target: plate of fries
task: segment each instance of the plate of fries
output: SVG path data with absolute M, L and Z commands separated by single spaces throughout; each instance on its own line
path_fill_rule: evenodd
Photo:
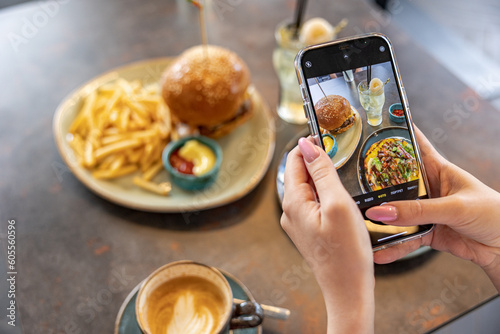
M 172 62 L 173 58 L 158 58 L 134 63 L 118 68 L 93 79 L 68 95 L 57 108 L 53 123 L 54 136 L 60 154 L 71 171 L 84 185 L 100 196 L 119 205 L 144 211 L 159 212 L 190 212 L 222 206 L 242 197 L 253 189 L 264 176 L 270 164 L 275 145 L 275 125 L 270 110 L 254 87 L 249 87 L 255 114 L 249 121 L 229 134 L 217 140 L 223 151 L 223 159 L 218 178 L 212 186 L 201 191 L 185 191 L 170 183 L 170 177 L 162 165 L 161 156 L 163 149 L 175 135 L 172 131 L 170 113 L 161 96 L 160 78 L 165 68 Z

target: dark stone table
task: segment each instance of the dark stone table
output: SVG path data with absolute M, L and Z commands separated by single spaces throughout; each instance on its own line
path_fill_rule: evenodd
M 26 333 L 112 333 L 118 309 L 129 291 L 157 267 L 174 260 L 191 259 L 222 268 L 241 279 L 261 302 L 289 308 L 293 313 L 286 323 L 267 318 L 263 326 L 264 333 L 324 333 L 326 324 L 325 308 L 320 290 L 301 256 L 279 225 L 280 210 L 275 191 L 275 172 L 281 149 L 305 126 L 293 126 L 277 120 L 277 149 L 270 170 L 256 189 L 235 203 L 216 209 L 186 214 L 153 214 L 120 207 L 96 196 L 74 177 L 61 160 L 53 139 L 51 125 L 55 109 L 64 96 L 84 82 L 107 70 L 136 60 L 175 55 L 200 41 L 196 10 L 184 1 L 94 0 L 62 0 L 25 4 L 0 11 L 0 127 L 1 147 L 0 197 L 2 256 L 6 256 L 8 220 L 16 220 L 16 266 L 17 328 L 23 327 Z M 496 146 L 500 113 L 454 77 L 375 8 L 362 0 L 332 2 L 309 2 L 308 16 L 322 16 L 334 23 L 347 16 L 350 21 L 341 36 L 371 31 L 384 32 L 393 41 L 415 122 L 448 158 L 499 191 L 500 151 Z M 376 333 L 421 333 L 470 308 L 497 293 L 484 273 L 473 264 L 443 253 L 429 253 L 414 259 L 376 268 Z M 233 49 L 249 64 L 252 80 L 272 109 L 277 105 L 279 83 L 270 62 L 274 45 L 273 30 L 277 23 L 293 15 L 293 1 L 240 1 L 216 0 L 208 16 L 210 42 Z M 2 326 L 5 320 L 5 305 L 0 305 Z

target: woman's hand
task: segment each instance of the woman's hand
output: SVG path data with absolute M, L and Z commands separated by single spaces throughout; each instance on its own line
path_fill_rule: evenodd
M 312 269 L 324 296 L 328 315 L 328 333 L 373 333 L 374 315 L 374 281 L 372 248 L 364 220 L 357 206 L 342 184 L 330 159 L 325 152 L 304 138 L 300 138 L 298 146 L 288 154 L 285 172 L 285 188 L 281 224 Z
M 464 259 L 472 261 L 482 267 L 500 293 L 500 194 L 482 183 L 471 175 L 449 162 L 439 155 L 422 133 L 416 128 L 417 138 L 420 146 L 426 171 L 431 189 L 431 199 L 416 201 L 401 201 L 393 202 L 367 210 L 366 214 L 368 218 L 399 226 L 406 226 L 428 224 L 436 224 L 435 229 L 429 234 L 420 239 L 407 242 L 375 253 L 374 258 L 376 263 L 388 263 L 396 260 L 417 249 L 422 245 L 429 245 L 436 250 L 445 251 Z

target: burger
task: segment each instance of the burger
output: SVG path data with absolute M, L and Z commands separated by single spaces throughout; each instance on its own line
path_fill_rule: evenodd
M 250 72 L 244 61 L 235 53 L 220 47 L 209 45 L 192 47 L 181 54 L 165 71 L 162 77 L 162 95 L 171 112 L 174 125 L 187 126 L 190 134 L 197 133 L 210 137 L 216 138 L 226 135 L 240 125 L 246 122 L 252 116 L 252 104 L 248 90 L 250 83 Z
M 355 122 L 355 115 L 352 111 L 349 101 L 343 97 L 338 95 L 329 95 L 320 99 L 315 105 L 316 114 L 319 125 L 322 129 L 334 134 L 339 134 L 345 132 L 353 126 Z

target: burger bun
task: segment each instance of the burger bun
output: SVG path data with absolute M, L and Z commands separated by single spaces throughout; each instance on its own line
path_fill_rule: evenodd
M 162 95 L 171 112 L 173 119 L 195 128 L 204 127 L 207 133 L 218 128 L 212 137 L 218 137 L 231 131 L 235 126 L 240 124 L 243 120 L 239 120 L 232 126 L 225 126 L 226 129 L 221 129 L 222 125 L 235 119 L 241 112 L 242 105 L 249 102 L 247 90 L 250 83 L 250 72 L 244 61 L 235 53 L 221 47 L 209 45 L 203 46 L 199 45 L 191 48 L 182 53 L 165 71 L 162 77 Z M 248 114 L 244 117 L 248 120 Z
M 316 114 L 319 126 L 333 134 L 339 134 L 345 132 L 353 126 L 355 122 L 355 116 L 352 111 L 349 101 L 343 97 L 338 95 L 329 95 L 320 99 L 315 105 Z

